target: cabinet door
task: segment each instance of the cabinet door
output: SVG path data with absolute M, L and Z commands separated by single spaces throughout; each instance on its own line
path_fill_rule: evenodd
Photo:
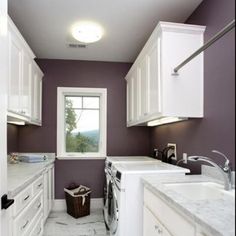
M 147 88 L 148 95 L 147 95 L 149 102 L 148 100 L 149 108 L 149 115 L 155 114 L 161 112 L 161 71 L 160 58 L 161 60 L 160 38 L 158 38 L 158 40 L 152 45 L 148 51 L 147 56 L 147 61 L 148 75 L 147 77 L 149 81 L 148 86 L 149 84 L 148 90 Z
M 48 185 L 48 192 L 47 199 L 48 203 L 47 214 L 48 216 L 50 212 L 52 207 L 52 201 L 51 203 L 52 195 L 52 184 L 51 180 L 52 182 L 51 176 L 52 178 L 51 172 L 52 174 L 52 170 L 51 167 L 48 171 L 47 177 Z
M 145 206 L 144 208 L 144 216 L 143 220 L 144 220 L 143 224 L 143 228 L 144 232 L 143 231 L 143 236 L 171 236 L 171 235 L 167 230 L 159 221 Z
M 51 202 L 51 210 L 52 210 L 54 202 L 55 196 L 55 179 L 54 174 L 55 176 L 55 170 L 54 165 L 51 169 L 51 200 L 50 198 Z
M 141 93 L 141 116 L 144 117 L 148 115 L 149 111 L 149 101 L 148 97 L 149 79 L 147 67 L 147 59 L 146 55 L 140 63 L 138 67 L 140 79 L 141 87 L 140 89 Z
M 43 196 L 43 216 L 44 222 L 45 222 L 48 216 L 48 170 L 44 172 L 43 177 L 44 181 Z
M 131 76 L 127 79 L 127 124 L 128 124 L 134 121 L 134 79 L 133 75 Z
M 32 72 L 32 61 L 30 57 L 25 53 L 23 53 L 23 69 L 21 87 L 21 98 L 20 102 L 21 104 L 22 114 L 29 117 L 30 116 L 31 106 L 31 90 Z
M 33 73 L 32 90 L 32 120 L 38 124 L 40 125 L 41 123 L 42 102 L 42 77 L 40 74 L 36 65 L 33 65 Z
M 8 110 L 13 112 L 20 113 L 21 113 L 20 102 L 20 86 L 22 75 L 22 48 L 17 37 L 10 31 L 9 32 L 9 37 L 8 35 L 9 41 L 9 74 L 8 95 Z
M 140 68 L 136 68 L 134 76 L 134 101 L 135 105 L 134 110 L 134 116 L 136 121 L 138 121 L 141 117 L 142 113 L 141 115 L 141 77 L 140 72 L 141 74 Z

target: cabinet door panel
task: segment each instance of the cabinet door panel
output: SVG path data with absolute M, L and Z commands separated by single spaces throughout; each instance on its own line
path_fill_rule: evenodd
M 54 165 L 51 169 L 51 210 L 53 207 L 55 195 L 55 177 L 54 179 L 55 172 Z
M 21 86 L 22 84 L 21 93 L 21 103 L 22 113 L 27 116 L 29 117 L 30 115 L 30 111 L 31 101 L 30 103 L 31 97 L 31 89 L 32 71 L 32 64 L 31 60 L 27 54 L 25 52 L 23 55 L 23 70 L 22 81 Z
M 48 171 L 46 171 L 45 173 L 44 171 L 43 178 L 44 183 L 43 186 L 44 186 L 43 193 L 43 214 L 44 222 L 45 222 L 48 216 Z
M 139 86 L 138 81 L 138 71 L 136 70 L 134 71 L 133 82 L 133 111 L 134 115 L 133 119 L 135 122 L 138 118 L 139 114 L 139 101 L 138 86 Z
M 47 181 L 48 179 L 48 194 L 47 198 L 48 202 L 48 207 L 47 212 L 48 216 L 51 210 L 52 204 L 51 206 L 52 201 L 51 203 L 52 188 L 51 175 L 51 173 L 52 169 L 49 169 L 48 172 Z
M 141 71 L 139 67 L 138 66 L 136 73 L 137 73 L 136 76 L 136 80 L 137 96 L 137 120 L 139 120 L 142 115 L 141 110 Z
M 20 113 L 21 109 L 20 108 L 20 87 L 22 72 L 21 68 L 22 62 L 22 48 L 20 44 L 19 45 L 18 40 L 10 31 L 9 33 L 9 83 L 8 104 L 8 110 L 11 111 L 15 112 Z
M 147 116 L 149 111 L 148 110 L 149 105 L 148 96 L 148 91 L 149 83 L 147 67 L 147 58 L 145 57 L 141 62 L 139 68 L 140 72 L 141 88 L 141 116 Z
M 134 121 L 134 80 L 133 76 L 132 76 L 128 78 L 127 83 L 127 104 L 128 102 L 127 116 L 128 122 L 130 122 Z
M 158 67 L 158 60 L 160 56 L 160 48 L 158 52 L 158 43 L 156 42 L 150 49 L 147 54 L 148 73 L 149 81 L 148 95 L 149 101 L 149 115 L 156 113 L 161 112 L 161 92 L 160 85 L 161 87 L 160 76 L 160 64 Z
M 38 124 L 40 125 L 41 124 L 42 116 L 42 82 L 42 78 L 36 67 L 36 65 L 33 65 L 33 78 L 32 87 L 32 107 L 32 120 Z
M 131 94 L 131 86 L 130 79 L 128 79 L 127 82 L 127 87 L 126 85 L 127 92 L 126 97 L 127 95 L 127 123 L 128 125 L 131 121 L 131 96 L 130 98 Z
M 37 81 L 37 112 L 36 115 L 37 113 L 36 117 L 37 115 L 37 119 L 41 124 L 42 118 L 42 79 L 38 74 Z

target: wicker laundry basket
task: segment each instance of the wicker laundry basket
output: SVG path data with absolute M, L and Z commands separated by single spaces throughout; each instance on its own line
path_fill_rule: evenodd
M 77 218 L 89 215 L 90 213 L 90 201 L 91 189 L 85 186 L 81 185 L 77 186 L 79 187 L 71 188 L 72 187 L 67 188 L 64 188 L 65 195 L 67 208 L 67 213 L 72 216 L 72 217 Z

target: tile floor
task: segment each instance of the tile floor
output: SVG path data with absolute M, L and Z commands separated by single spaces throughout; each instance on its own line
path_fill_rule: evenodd
M 80 218 L 79 219 L 75 219 L 66 213 L 64 212 L 52 212 L 46 222 L 43 236 L 95 236 L 93 235 L 100 236 L 106 236 L 110 234 L 107 234 L 103 218 L 102 211 L 103 210 L 98 209 L 96 210 L 91 210 L 91 214 L 89 216 Z

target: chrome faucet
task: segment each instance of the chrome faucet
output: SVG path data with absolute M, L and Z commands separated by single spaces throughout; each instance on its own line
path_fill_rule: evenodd
M 222 167 L 216 163 L 211 159 L 207 157 L 201 156 L 189 156 L 188 159 L 190 161 L 201 161 L 206 162 L 210 164 L 219 170 L 219 171 L 222 175 L 224 180 L 224 189 L 228 191 L 232 189 L 232 178 L 230 164 L 229 166 L 230 162 L 229 159 L 222 153 L 216 150 L 212 150 L 212 152 L 220 155 L 225 158 L 225 163 L 223 167 Z

